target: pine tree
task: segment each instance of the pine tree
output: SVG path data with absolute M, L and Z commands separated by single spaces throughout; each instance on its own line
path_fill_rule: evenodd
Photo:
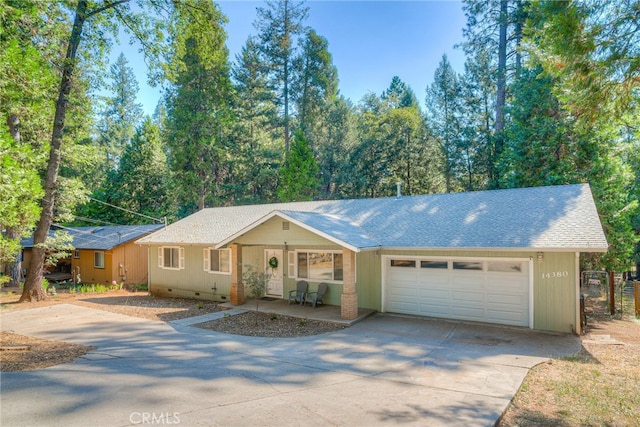
M 257 20 L 254 25 L 258 31 L 258 35 L 263 62 L 267 65 L 269 81 L 272 89 L 277 93 L 278 105 L 282 110 L 283 132 L 285 144 L 285 153 L 289 150 L 290 133 L 292 112 L 291 107 L 291 88 L 298 77 L 293 66 L 296 57 L 297 39 L 305 30 L 303 23 L 308 15 L 308 8 L 301 2 L 296 2 L 288 0 L 267 1 L 267 7 L 257 7 Z
M 294 136 L 294 140 L 290 151 L 280 172 L 280 179 L 278 187 L 278 196 L 282 202 L 303 201 L 313 199 L 319 186 L 318 174 L 319 170 L 316 160 L 312 152 L 304 135 L 301 131 L 297 131 Z
M 235 64 L 232 71 L 235 94 L 234 113 L 237 120 L 233 132 L 234 144 L 237 148 L 237 156 L 234 165 L 234 180 L 236 184 L 236 200 L 240 203 L 257 203 L 275 201 L 277 197 L 276 191 L 279 171 L 281 166 L 284 141 L 274 125 L 277 116 L 276 93 L 268 87 L 266 70 L 260 58 L 259 46 L 254 38 L 249 38 L 236 58 Z
M 461 124 L 460 120 L 461 110 L 461 87 L 457 75 L 451 66 L 445 54 L 434 74 L 434 81 L 428 89 L 426 99 L 428 123 L 441 148 L 444 160 L 444 174 L 446 186 L 446 192 L 458 191 L 460 187 L 458 181 L 460 174 L 462 152 L 461 147 Z
M 175 181 L 178 200 L 184 215 L 208 205 L 224 204 L 225 182 L 229 177 L 229 135 L 232 124 L 231 107 L 231 84 L 229 75 L 228 52 L 225 46 L 226 34 L 222 26 L 226 19 L 215 5 L 205 0 L 182 5 L 176 9 L 173 19 L 173 44 L 174 54 L 167 75 L 172 84 L 167 102 L 167 136 L 170 153 L 170 165 L 175 174 Z M 200 12 L 196 15 L 192 14 L 194 9 Z
M 337 69 L 333 64 L 332 57 L 328 50 L 328 41 L 323 37 L 318 35 L 314 30 L 310 30 L 303 41 L 300 55 L 294 61 L 294 68 L 298 76 L 297 80 L 293 82 L 292 88 L 293 98 L 296 104 L 298 113 L 298 122 L 300 126 L 307 134 L 314 131 L 317 126 L 323 126 L 323 117 L 327 110 L 328 103 L 337 95 L 338 87 L 338 80 Z
M 159 219 L 164 217 L 175 218 L 175 207 L 173 203 L 170 185 L 172 174 L 168 167 L 166 155 L 163 150 L 159 128 L 147 117 L 122 155 L 116 175 L 112 181 L 110 192 L 117 201 L 117 205 L 127 209 L 150 217 Z M 122 211 L 117 211 L 121 219 L 114 221 L 119 224 L 137 224 L 150 221 L 139 216 L 134 216 Z
M 111 65 L 109 75 L 112 83 L 106 87 L 113 94 L 104 99 L 104 106 L 100 115 L 102 120 L 98 126 L 99 137 L 97 143 L 104 156 L 105 171 L 116 168 L 123 152 L 133 137 L 136 129 L 143 119 L 142 106 L 137 101 L 139 86 L 132 69 L 128 65 L 125 55 L 121 53 L 115 63 Z

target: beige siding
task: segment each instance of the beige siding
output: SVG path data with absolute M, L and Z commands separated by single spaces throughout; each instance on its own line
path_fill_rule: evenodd
M 381 290 L 381 262 L 380 255 L 373 251 L 367 251 L 356 254 L 356 286 L 358 297 L 358 305 L 362 308 L 381 310 L 381 303 L 382 299 Z
M 564 332 L 575 332 L 576 314 L 576 298 L 575 253 L 550 253 L 544 252 L 542 262 L 538 262 L 536 255 L 534 255 L 534 329 Z
M 152 294 L 159 295 L 201 299 L 217 301 L 229 301 L 231 276 L 227 274 L 217 274 L 204 271 L 203 260 L 203 251 L 207 246 L 184 246 L 184 256 L 185 268 L 180 270 L 163 269 L 158 266 L 158 246 L 149 246 L 149 290 Z
M 283 230 L 283 218 L 275 217 L 256 227 L 244 235 L 235 240 L 235 243 L 246 244 L 258 244 L 272 246 L 281 246 L 286 244 L 290 246 L 309 245 L 325 245 L 329 242 L 322 237 L 308 231 L 292 223 L 289 223 L 289 230 Z

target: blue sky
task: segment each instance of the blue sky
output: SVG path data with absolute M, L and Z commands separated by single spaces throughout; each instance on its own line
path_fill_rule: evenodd
M 424 106 L 425 90 L 432 81 L 435 70 L 443 54 L 447 55 L 454 68 L 459 72 L 463 72 L 464 62 L 463 52 L 453 47 L 462 41 L 462 30 L 466 23 L 461 1 L 314 1 L 306 2 L 310 10 L 306 24 L 327 39 L 340 82 L 340 93 L 357 104 L 368 91 L 380 94 L 388 87 L 393 76 L 397 75 L 414 90 L 420 102 Z M 257 34 L 253 24 L 256 17 L 256 7 L 264 5 L 262 1 L 216 1 L 229 21 L 225 28 L 228 36 L 229 59 L 235 62 L 235 57 L 250 35 Z M 139 99 L 147 114 L 152 114 L 160 96 L 160 89 L 147 87 L 146 82 L 146 67 L 136 47 L 128 46 L 124 39 L 121 47 L 115 46 L 111 55 L 114 59 L 123 51 L 135 73 L 140 85 Z

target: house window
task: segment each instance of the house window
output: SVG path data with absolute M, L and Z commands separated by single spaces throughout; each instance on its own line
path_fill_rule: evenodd
M 103 269 L 105 268 L 105 255 L 103 251 L 95 251 L 94 254 L 94 268 L 98 268 Z
M 78 250 L 74 250 L 74 257 L 75 259 L 79 259 L 80 257 L 80 251 Z
M 203 252 L 203 261 L 204 271 L 216 273 L 231 274 L 231 249 L 218 249 L 206 248 Z
M 184 248 L 175 246 L 167 246 L 163 247 L 158 247 L 158 267 L 165 269 L 174 269 L 172 270 L 184 269 Z
M 319 281 L 343 281 L 343 256 L 341 252 L 335 251 L 295 251 L 296 278 L 301 278 Z

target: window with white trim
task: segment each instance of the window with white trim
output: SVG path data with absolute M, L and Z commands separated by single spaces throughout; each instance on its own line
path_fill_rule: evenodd
M 289 252 L 289 276 L 301 279 L 307 279 L 317 281 L 343 281 L 343 255 L 341 251 L 320 251 L 300 250 L 293 252 Z
M 103 269 L 105 268 L 105 253 L 102 251 L 94 251 L 94 268 L 98 268 Z
M 203 251 L 203 270 L 209 272 L 214 273 L 231 274 L 231 249 L 219 249 L 205 248 Z
M 158 267 L 165 269 L 170 269 L 175 270 L 184 269 L 184 248 L 177 246 L 163 246 L 158 248 Z

